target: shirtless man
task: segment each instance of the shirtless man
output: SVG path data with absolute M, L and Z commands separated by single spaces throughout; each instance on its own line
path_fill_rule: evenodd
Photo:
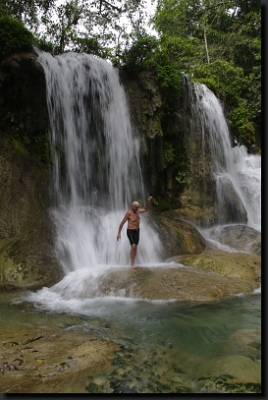
M 137 250 L 137 246 L 139 241 L 139 235 L 140 213 L 143 213 L 147 211 L 150 203 L 152 199 L 152 196 L 149 196 L 145 207 L 144 208 L 140 208 L 139 202 L 135 201 L 132 204 L 132 209 L 128 210 L 121 223 L 119 227 L 119 231 L 117 237 L 118 242 L 121 238 L 121 231 L 126 221 L 128 221 L 127 233 L 131 246 L 130 256 L 131 260 L 131 264 L 132 268 L 138 268 L 135 264 L 135 259 Z

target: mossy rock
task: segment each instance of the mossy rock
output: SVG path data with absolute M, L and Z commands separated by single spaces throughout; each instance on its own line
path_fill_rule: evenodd
M 175 259 L 183 265 L 196 268 L 203 271 L 210 272 L 224 276 L 229 276 L 250 281 L 261 282 L 261 261 L 260 256 L 243 253 L 231 253 L 221 250 L 215 250 L 207 249 L 202 254 L 181 256 Z
M 44 239 L 37 233 L 26 235 L 21 238 L 13 238 L 5 239 L 0 242 L 0 269 L 1 273 L 0 284 L 0 290 L 6 290 L 22 288 L 40 288 L 44 286 L 51 286 L 63 278 L 63 271 L 56 258 L 53 246 Z
M 172 257 L 177 255 L 188 254 L 197 254 L 202 252 L 206 247 L 206 242 L 202 235 L 198 231 L 191 223 L 178 219 L 171 218 L 164 215 L 160 214 L 155 216 L 152 222 L 158 232 L 161 241 L 164 245 L 164 252 L 163 256 L 166 258 Z
M 171 202 L 171 208 L 173 209 L 177 209 L 181 208 L 181 202 L 177 199 L 172 199 Z

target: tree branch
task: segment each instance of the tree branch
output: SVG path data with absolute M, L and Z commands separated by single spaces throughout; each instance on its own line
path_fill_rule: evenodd
M 227 2 L 227 4 L 225 1 L 221 1 L 223 2 L 220 2 L 216 4 L 209 7 L 207 7 L 203 10 L 196 14 L 196 16 L 197 16 L 204 14 L 207 10 L 211 10 L 210 9 L 219 7 L 221 5 L 233 5 L 233 6 L 235 5 L 233 1 L 228 2 L 230 3 Z
M 105 0 L 100 0 L 99 14 L 100 13 L 101 15 L 101 9 L 103 4 L 105 4 L 107 9 L 113 9 L 113 10 L 118 12 L 120 13 L 122 12 L 122 8 L 120 8 L 116 6 Z

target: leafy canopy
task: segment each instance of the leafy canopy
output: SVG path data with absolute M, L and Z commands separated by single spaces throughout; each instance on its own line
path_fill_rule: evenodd
M 19 20 L 14 19 L 7 15 L 0 17 L 0 56 L 1 58 L 5 56 L 14 52 L 26 50 L 30 49 L 34 41 L 34 36 L 30 31 L 26 29 L 22 22 L 18 21 Z
M 41 49 L 57 55 L 67 51 L 86 52 L 111 60 L 114 65 L 121 65 L 133 73 L 138 72 L 145 68 L 154 68 L 163 95 L 170 104 L 180 92 L 182 87 L 181 72 L 188 74 L 191 79 L 205 83 L 218 96 L 224 93 L 230 106 L 228 118 L 238 137 L 241 136 L 241 121 L 244 120 L 244 127 L 261 126 L 261 6 L 259 0 L 156 0 L 156 10 L 150 25 L 156 30 L 158 37 L 148 34 L 148 30 L 144 23 L 145 12 L 144 8 L 145 0 L 67 0 L 61 4 L 56 0 L 0 0 L 0 18 L 13 18 L 12 20 L 1 19 L 1 55 L 6 54 L 11 51 L 15 51 L 33 43 L 32 36 L 23 29 L 22 22 L 28 27 L 35 36 L 34 44 Z M 14 20 L 19 21 L 20 25 L 11 25 Z M 232 109 L 247 111 L 235 113 Z M 243 114 L 243 118 L 236 117 Z
M 162 41 L 170 43 L 176 43 L 177 55 L 175 56 L 177 67 L 189 75 L 191 79 L 204 83 L 218 96 L 224 92 L 227 102 L 230 106 L 228 118 L 234 129 L 234 133 L 246 144 L 254 142 L 253 135 L 245 134 L 245 132 L 253 131 L 253 126 L 260 127 L 261 123 L 261 3 L 256 0 L 158 0 L 155 14 L 152 22 Z M 181 40 L 181 46 L 177 45 Z M 168 52 L 166 45 L 164 45 L 166 51 Z M 238 119 L 238 115 L 244 115 Z

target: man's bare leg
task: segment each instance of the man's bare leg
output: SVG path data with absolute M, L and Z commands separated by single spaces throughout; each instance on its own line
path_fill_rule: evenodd
M 134 243 L 131 247 L 130 256 L 131 260 L 131 264 L 132 268 L 137 268 L 137 266 L 135 264 L 135 260 L 137 248 L 137 245 L 135 244 Z

